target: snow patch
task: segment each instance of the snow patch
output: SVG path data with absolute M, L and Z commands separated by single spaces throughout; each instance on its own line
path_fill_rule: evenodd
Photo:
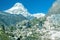
M 37 13 L 32 15 L 37 18 L 44 17 L 46 15 L 43 13 Z

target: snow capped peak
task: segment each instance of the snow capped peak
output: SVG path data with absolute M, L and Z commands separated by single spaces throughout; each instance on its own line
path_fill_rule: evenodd
M 18 7 L 23 6 L 22 3 L 18 3 L 20 2 L 17 3 L 13 6 Z
M 17 3 L 11 8 L 7 10 L 4 11 L 12 14 L 21 14 L 26 17 L 28 17 L 26 16 L 31 14 L 27 11 L 27 9 L 22 5 L 24 4 L 17 2 L 19 3 Z
M 25 17 L 31 18 L 29 17 L 33 16 L 39 18 L 45 16 L 45 14 L 41 13 L 34 14 L 30 14 L 26 8 L 24 7 L 22 3 L 17 2 L 17 4 L 16 2 L 14 6 L 13 4 L 13 7 L 7 10 L 4 11 L 11 14 L 18 14 L 19 15 L 20 14 L 24 16 Z
M 32 15 L 37 18 L 44 17 L 46 15 L 43 13 L 37 13 Z

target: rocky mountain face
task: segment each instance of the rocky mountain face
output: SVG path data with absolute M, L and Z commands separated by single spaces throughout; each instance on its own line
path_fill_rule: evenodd
M 51 40 L 60 40 L 60 35 L 59 34 L 60 34 L 60 0 L 58 0 L 53 4 L 53 6 L 50 8 L 50 10 L 48 11 L 47 17 L 46 17 L 46 20 L 44 24 L 43 29 L 45 29 L 46 34 L 45 35 L 46 37 L 45 37 L 47 39 L 47 38 Z M 47 36 L 46 36 L 47 35 Z
M 12 26 L 19 22 L 24 21 L 22 20 L 26 20 L 28 19 L 23 16 L 24 15 L 19 14 L 19 15 L 6 13 L 7 12 L 0 12 L 0 24 L 5 24 L 3 25 L 10 26 L 11 25 Z
M 48 15 L 55 14 L 59 14 L 60 12 L 60 0 L 57 0 L 57 2 L 56 0 L 50 9 L 49 8 Z

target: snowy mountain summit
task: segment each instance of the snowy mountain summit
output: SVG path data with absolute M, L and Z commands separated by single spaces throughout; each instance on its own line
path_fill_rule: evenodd
M 42 13 L 30 14 L 27 10 L 23 5 L 23 4 L 18 2 L 18 4 L 17 2 L 14 6 L 13 4 L 13 7 L 7 10 L 4 11 L 11 14 L 15 14 L 19 15 L 20 14 L 27 18 L 33 18 L 34 17 L 39 18 L 45 15 L 45 14 Z
M 21 14 L 26 17 L 31 14 L 27 11 L 26 7 L 25 9 L 23 5 L 22 4 L 22 3 L 17 2 L 19 3 L 17 3 L 11 8 L 7 10 L 4 11 L 12 14 Z

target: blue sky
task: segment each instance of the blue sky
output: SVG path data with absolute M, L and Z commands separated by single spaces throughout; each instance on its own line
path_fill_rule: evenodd
M 55 1 L 56 0 L 0 0 L 0 11 L 2 11 L 6 10 L 10 8 L 17 2 L 19 2 L 23 4 L 26 9 L 27 7 L 27 10 L 31 13 L 47 13 L 49 9 Z

